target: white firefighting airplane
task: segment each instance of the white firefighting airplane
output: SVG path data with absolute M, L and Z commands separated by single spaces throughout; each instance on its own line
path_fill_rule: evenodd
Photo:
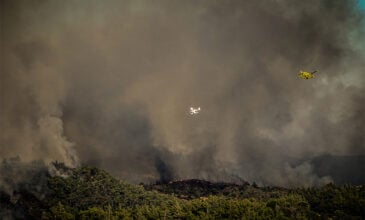
M 201 108 L 200 107 L 196 108 L 190 107 L 190 115 L 194 115 L 199 113 L 201 110 Z

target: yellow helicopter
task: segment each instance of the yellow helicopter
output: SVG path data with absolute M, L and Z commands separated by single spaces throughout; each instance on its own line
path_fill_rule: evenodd
M 315 73 L 317 72 L 317 70 L 312 72 L 300 71 L 298 75 L 298 76 L 303 79 L 310 79 L 315 77 L 314 74 Z

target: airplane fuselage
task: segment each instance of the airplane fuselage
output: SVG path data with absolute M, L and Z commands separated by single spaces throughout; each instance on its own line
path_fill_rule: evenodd
M 300 71 L 300 73 L 298 75 L 299 77 L 305 79 L 309 79 L 314 78 L 314 74 L 309 72 L 304 71 Z
M 196 108 L 190 107 L 190 114 L 193 115 L 198 114 L 200 112 L 201 108 L 200 107 Z

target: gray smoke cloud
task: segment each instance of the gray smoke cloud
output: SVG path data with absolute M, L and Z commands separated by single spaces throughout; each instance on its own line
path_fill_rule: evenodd
M 82 164 L 92 164 L 106 169 L 115 175 L 133 182 L 188 178 L 200 178 L 219 181 L 231 181 L 236 177 L 261 184 L 269 184 L 286 186 L 315 185 L 330 181 L 330 177 L 318 177 L 309 162 L 297 162 L 324 154 L 347 155 L 365 155 L 364 132 L 364 114 L 365 32 L 364 13 L 357 8 L 355 0 L 332 1 L 318 0 L 222 1 L 218 0 L 186 1 L 165 0 L 153 1 L 136 0 L 110 1 L 40 1 L 1 1 L 1 16 L 0 159 L 19 156 L 23 161 L 43 160 L 47 163 L 56 160 L 71 166 Z M 297 77 L 298 70 L 319 71 L 314 80 L 302 80 Z M 192 118 L 188 112 L 190 106 L 202 106 L 202 112 Z

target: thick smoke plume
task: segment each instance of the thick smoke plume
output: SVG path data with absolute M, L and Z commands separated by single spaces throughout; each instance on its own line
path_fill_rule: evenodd
M 346 155 L 360 155 L 365 153 L 364 135 L 364 92 L 365 54 L 364 13 L 358 9 L 355 0 L 309 0 L 305 1 L 279 0 L 260 1 L 216 0 L 189 1 L 165 0 L 152 1 L 140 0 L 105 1 L 11 1 L 1 0 L 0 99 L 0 159 L 19 156 L 22 161 L 42 160 L 47 163 L 57 160 L 69 166 L 92 164 L 104 168 L 118 176 L 133 181 L 147 181 L 189 178 L 230 181 L 238 178 L 259 183 L 289 186 L 322 184 L 332 177 L 319 178 L 314 172 L 309 159 L 323 154 Z M 315 79 L 305 81 L 297 77 L 298 70 L 319 71 Z M 190 106 L 202 106 L 202 112 L 192 118 L 188 112 Z

